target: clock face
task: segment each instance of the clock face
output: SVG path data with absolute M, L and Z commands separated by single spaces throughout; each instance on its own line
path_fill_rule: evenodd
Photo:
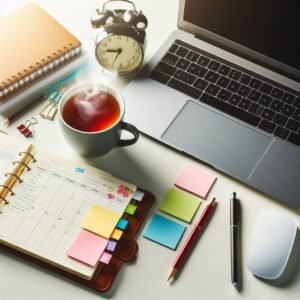
M 126 73 L 134 70 L 141 64 L 143 57 L 143 53 L 141 48 L 138 42 L 132 38 L 127 36 L 121 35 L 112 35 L 108 36 L 99 42 L 96 49 L 96 55 L 98 60 L 103 67 L 110 69 L 115 70 L 120 73 Z

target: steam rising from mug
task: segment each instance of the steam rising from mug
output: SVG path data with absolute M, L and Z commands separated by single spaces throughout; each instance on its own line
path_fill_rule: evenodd
M 97 114 L 102 111 L 105 115 L 107 108 L 103 102 L 105 101 L 107 95 L 103 94 L 104 93 L 99 94 L 95 91 L 87 91 L 89 92 L 84 92 L 77 95 L 76 96 L 74 103 L 78 108 L 79 114 L 81 119 L 85 120 L 83 121 L 88 121 L 90 118 L 90 116 Z
M 120 115 L 120 108 L 117 100 L 111 94 L 106 91 L 98 91 L 94 89 L 89 89 L 91 90 L 81 92 L 74 95 L 70 99 L 65 105 L 62 112 L 63 117 L 67 124 L 78 130 L 88 132 L 97 132 L 109 128 L 119 119 Z

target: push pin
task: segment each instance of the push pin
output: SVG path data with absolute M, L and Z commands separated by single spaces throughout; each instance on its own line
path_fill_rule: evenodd
M 18 126 L 17 129 L 27 138 L 33 135 L 34 129 L 34 124 L 35 126 L 38 122 L 36 118 L 35 117 L 31 117 L 30 119 L 25 121 L 25 123 Z

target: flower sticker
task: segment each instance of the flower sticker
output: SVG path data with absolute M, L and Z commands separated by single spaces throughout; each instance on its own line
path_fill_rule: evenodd
M 133 195 L 133 191 L 128 187 L 124 185 L 120 185 L 118 188 L 117 193 L 121 195 L 126 198 L 130 196 L 132 193 Z
M 108 193 L 107 195 L 108 199 L 112 199 L 111 200 L 115 198 L 115 197 L 112 193 Z

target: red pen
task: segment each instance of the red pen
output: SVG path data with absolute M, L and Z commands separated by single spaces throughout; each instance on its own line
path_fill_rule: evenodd
M 199 219 L 195 225 L 193 229 L 189 235 L 186 241 L 178 255 L 174 261 L 172 270 L 167 280 L 167 281 L 175 275 L 178 270 L 182 267 L 186 257 L 188 253 L 192 248 L 195 244 L 197 238 L 202 230 L 203 226 L 208 219 L 211 214 L 216 203 L 215 202 L 215 198 L 213 198 L 211 202 L 206 206 L 201 215 Z

